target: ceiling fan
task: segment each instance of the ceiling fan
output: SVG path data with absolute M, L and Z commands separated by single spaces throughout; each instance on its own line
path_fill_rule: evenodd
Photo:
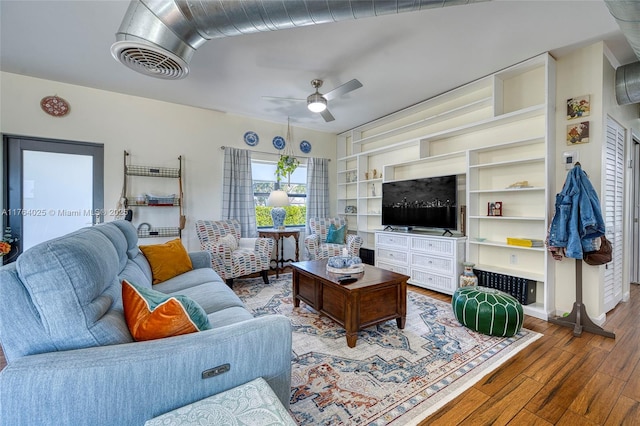
M 363 86 L 357 79 L 353 79 L 342 85 L 324 94 L 319 93 L 319 89 L 322 85 L 323 81 L 319 79 L 315 79 L 310 82 L 312 86 L 316 91 L 306 98 L 307 107 L 310 111 L 319 113 L 327 123 L 335 120 L 334 116 L 329 111 L 327 107 L 327 102 Z M 274 97 L 269 97 L 265 96 L 262 98 L 281 100 L 304 101 L 305 99 Z

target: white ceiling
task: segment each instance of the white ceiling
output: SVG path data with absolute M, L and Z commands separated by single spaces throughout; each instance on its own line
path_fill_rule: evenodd
M 282 123 L 290 116 L 292 125 L 336 133 L 347 130 L 547 51 L 557 56 L 598 40 L 604 40 L 621 65 L 637 60 L 603 1 L 493 1 L 264 33 L 245 35 L 208 41 L 197 50 L 191 62 L 189 75 L 185 80 L 167 81 L 138 74 L 111 58 L 110 48 L 128 5 L 128 1 L 58 1 L 0 0 L 0 67 L 3 71 L 226 112 Z M 336 120 L 327 124 L 319 115 L 308 111 L 304 102 L 264 100 L 262 96 L 304 98 L 314 91 L 309 82 L 316 77 L 324 80 L 323 93 L 356 77 L 365 86 L 330 102 L 329 108 Z

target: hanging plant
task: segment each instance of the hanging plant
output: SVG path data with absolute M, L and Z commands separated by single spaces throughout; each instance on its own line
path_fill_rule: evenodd
M 281 153 L 279 160 L 277 164 L 275 173 L 276 179 L 278 183 L 282 181 L 285 177 L 287 180 L 287 184 L 291 185 L 290 184 L 290 177 L 292 173 L 296 170 L 300 163 L 298 159 L 294 156 L 290 145 L 285 149 L 284 153 Z M 291 130 L 289 118 L 288 117 L 287 128 L 287 134 L 286 141 L 291 143 L 292 139 L 291 134 Z
M 286 178 L 287 182 L 290 183 L 290 177 L 292 173 L 296 170 L 299 165 L 299 160 L 291 155 L 281 155 L 277 164 L 275 173 L 276 179 L 279 182 Z

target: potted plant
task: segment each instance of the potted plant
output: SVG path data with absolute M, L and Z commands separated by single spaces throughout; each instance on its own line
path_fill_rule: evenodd
M 290 185 L 290 175 L 296 170 L 299 165 L 299 160 L 291 155 L 281 155 L 277 164 L 275 174 L 277 182 L 279 182 L 285 178 Z

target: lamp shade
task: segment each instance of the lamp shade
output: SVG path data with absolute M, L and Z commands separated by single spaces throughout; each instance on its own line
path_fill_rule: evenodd
M 280 207 L 289 206 L 289 198 L 286 192 L 282 190 L 273 190 L 270 194 L 267 200 L 267 206 L 276 207 Z
M 327 100 L 320 94 L 316 92 L 308 97 L 307 100 L 308 105 L 308 109 L 313 112 L 320 112 L 324 111 L 327 107 Z

